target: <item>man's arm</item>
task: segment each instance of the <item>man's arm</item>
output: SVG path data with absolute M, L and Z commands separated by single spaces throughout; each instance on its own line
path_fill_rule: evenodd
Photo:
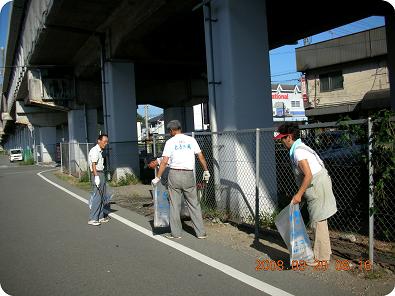
M 160 161 L 160 166 L 157 174 L 157 178 L 161 178 L 161 177 L 163 174 L 167 166 L 167 165 L 169 158 L 170 157 L 164 156 L 163 155 L 161 162 Z
M 307 159 L 305 159 L 298 162 L 298 164 L 299 168 L 303 171 L 304 177 L 301 185 L 298 191 L 294 196 L 292 200 L 294 204 L 300 203 L 303 195 L 307 189 L 310 185 L 312 180 L 312 175 L 310 167 L 308 162 Z
M 92 162 L 92 172 L 94 176 L 97 176 L 98 175 L 97 172 L 96 166 L 96 162 Z
M 198 152 L 200 153 L 197 153 L 198 158 L 201 165 L 204 171 L 208 171 L 207 163 L 205 158 L 202 152 Z

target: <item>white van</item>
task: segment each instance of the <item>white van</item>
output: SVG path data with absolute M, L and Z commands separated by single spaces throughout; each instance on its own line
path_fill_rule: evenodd
M 10 162 L 17 161 L 21 161 L 23 160 L 22 149 L 10 149 L 9 154 L 9 158 Z

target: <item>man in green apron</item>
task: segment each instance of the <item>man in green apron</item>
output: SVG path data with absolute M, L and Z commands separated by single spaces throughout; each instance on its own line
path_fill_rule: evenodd
M 283 124 L 278 129 L 278 135 L 273 139 L 281 140 L 282 144 L 288 149 L 295 176 L 296 182 L 299 188 L 292 199 L 292 203 L 296 204 L 301 202 L 303 195 L 306 200 L 310 219 L 310 225 L 314 231 L 314 254 L 317 261 L 330 261 L 331 250 L 327 219 L 332 216 L 337 212 L 336 201 L 332 189 L 332 183 L 327 171 L 322 160 L 315 151 L 303 143 L 300 138 L 300 132 L 298 126 L 293 124 Z

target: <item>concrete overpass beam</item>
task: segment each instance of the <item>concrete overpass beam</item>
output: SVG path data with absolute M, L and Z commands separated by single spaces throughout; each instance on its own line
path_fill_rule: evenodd
M 267 26 L 266 1 L 258 0 L 245 1 L 229 0 L 214 0 L 204 7 L 204 17 L 209 94 L 210 126 L 213 131 L 223 131 L 249 129 L 272 126 L 272 109 L 268 35 Z M 249 219 L 253 214 L 247 208 L 255 209 L 255 191 L 250 189 L 255 187 L 255 136 L 254 132 L 225 136 L 212 137 L 214 163 L 233 157 L 238 160 L 234 163 L 223 163 L 221 167 L 214 166 L 214 179 L 216 191 L 215 197 L 218 207 L 223 208 L 230 204 L 233 212 L 238 212 L 240 219 Z M 258 186 L 260 193 L 259 211 L 272 211 L 276 203 L 277 186 L 276 181 L 274 145 L 271 133 L 261 136 L 261 171 Z M 218 192 L 217 188 L 221 188 L 222 193 Z M 223 147 L 220 151 L 217 147 Z
M 172 120 L 178 120 L 181 122 L 182 128 L 184 132 L 193 132 L 194 130 L 194 118 L 193 107 L 170 107 L 172 108 L 168 108 L 164 109 L 164 113 L 165 129 L 168 122 Z
M 103 103 L 105 128 L 109 136 L 110 143 L 109 152 L 109 162 L 110 168 L 114 173 L 113 178 L 118 179 L 128 173 L 139 177 L 139 159 L 137 138 L 136 117 L 136 99 L 134 63 L 109 62 L 105 62 L 104 67 L 104 79 L 103 84 L 104 92 Z

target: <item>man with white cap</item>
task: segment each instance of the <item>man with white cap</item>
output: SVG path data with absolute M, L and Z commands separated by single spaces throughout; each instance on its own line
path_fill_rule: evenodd
M 167 141 L 162 154 L 162 160 L 160 164 L 159 170 L 156 178 L 151 181 L 154 186 L 160 181 L 163 174 L 170 159 L 170 169 L 168 177 L 168 186 L 170 198 L 170 221 L 171 235 L 167 236 L 170 238 L 181 238 L 182 228 L 180 217 L 181 203 L 183 193 L 188 208 L 195 232 L 198 238 L 202 239 L 207 237 L 204 227 L 203 222 L 200 204 L 197 197 L 196 183 L 194 174 L 195 160 L 195 154 L 197 155 L 200 163 L 204 170 L 203 175 L 203 180 L 208 183 L 210 176 L 205 158 L 198 144 L 195 139 L 182 133 L 181 125 L 178 120 L 173 120 L 168 123 L 167 127 L 172 138 Z

